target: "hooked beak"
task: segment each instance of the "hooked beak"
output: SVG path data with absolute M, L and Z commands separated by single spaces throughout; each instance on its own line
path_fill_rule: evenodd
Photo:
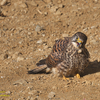
M 78 38 L 77 41 L 80 45 L 81 44 L 84 42 L 82 41 Z
M 82 42 L 78 36 L 77 42 L 78 44 L 78 46 L 82 44 L 83 42 L 83 40 Z

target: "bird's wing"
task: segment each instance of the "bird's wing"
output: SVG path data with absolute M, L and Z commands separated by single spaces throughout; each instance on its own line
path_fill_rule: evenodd
M 67 37 L 63 40 L 64 39 L 56 40 L 54 45 L 53 48 L 52 52 L 51 53 L 46 60 L 46 63 L 48 67 L 54 67 L 65 59 L 65 53 L 69 40 L 69 38 Z
M 84 55 L 88 58 L 90 58 L 90 55 L 87 49 L 85 47 L 83 50 Z

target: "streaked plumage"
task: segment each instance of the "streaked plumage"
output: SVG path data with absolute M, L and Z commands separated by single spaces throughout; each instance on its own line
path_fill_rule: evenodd
M 77 74 L 78 72 L 79 74 L 83 72 L 86 67 L 88 66 L 89 62 L 89 53 L 85 47 L 86 42 L 87 40 L 87 36 L 84 34 L 80 32 L 78 32 L 71 37 L 66 37 L 63 39 L 62 39 L 55 41 L 55 43 L 53 47 L 52 51 L 49 56 L 45 59 L 39 61 L 37 64 L 38 67 L 37 68 L 32 70 L 28 72 L 29 74 L 33 73 L 34 74 L 38 73 L 42 71 L 45 71 L 47 73 L 52 71 L 58 75 L 71 76 L 73 76 Z

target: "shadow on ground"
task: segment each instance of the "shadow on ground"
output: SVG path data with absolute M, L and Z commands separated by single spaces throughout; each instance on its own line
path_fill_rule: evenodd
M 100 62 L 99 62 L 96 60 L 92 62 L 91 61 L 88 67 L 84 70 L 84 75 L 82 76 L 86 75 L 91 74 L 98 72 L 100 72 Z

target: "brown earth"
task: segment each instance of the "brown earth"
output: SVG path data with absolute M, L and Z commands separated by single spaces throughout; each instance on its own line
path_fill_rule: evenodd
M 2 4 L 1 2 L 6 0 L 0 0 L 0 29 L 0 100 L 100 100 L 100 47 L 99 42 L 100 44 L 100 0 L 8 0 L 7 2 Z M 55 40 L 68 36 L 72 36 L 76 32 L 80 31 L 84 33 L 88 36 L 88 40 L 86 46 L 89 51 L 91 56 L 90 58 L 91 64 L 87 67 L 83 76 L 79 80 L 75 77 L 70 77 L 70 79 L 65 81 L 60 77 L 55 77 L 51 74 L 30 74 L 32 75 L 27 74 L 27 71 L 36 67 L 36 63 L 41 59 L 46 58 L 51 51 Z

